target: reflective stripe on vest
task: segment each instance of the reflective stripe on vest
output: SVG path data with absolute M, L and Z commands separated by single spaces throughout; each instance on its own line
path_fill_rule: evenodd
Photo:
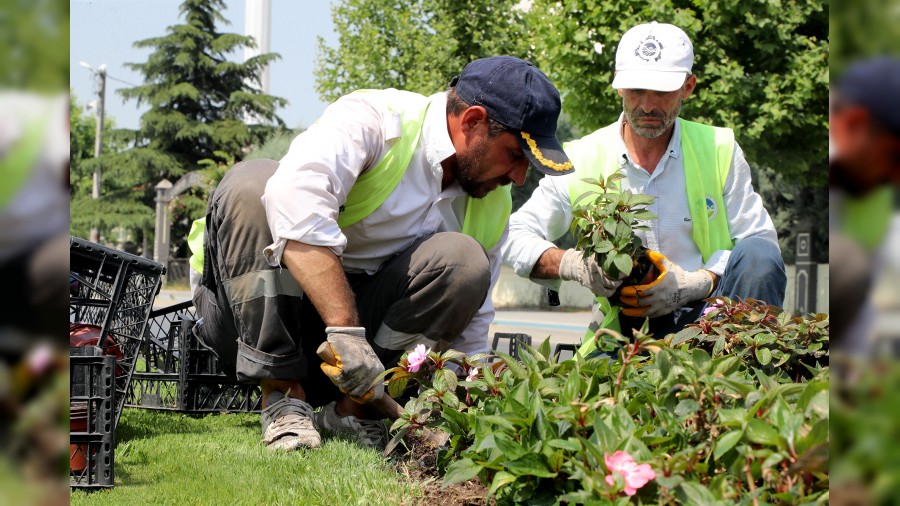
M 735 144 L 733 130 L 710 126 L 679 119 L 681 130 L 681 145 L 685 171 L 685 183 L 693 229 L 692 237 L 700 252 L 705 263 L 715 251 L 733 249 L 722 193 L 731 164 Z M 596 186 L 583 182 L 583 178 L 604 179 L 620 169 L 618 144 L 620 123 L 616 122 L 581 139 L 565 143 L 564 149 L 576 168 L 574 173 L 566 176 L 569 180 L 569 195 L 573 210 L 579 198 L 587 192 L 596 190 Z M 618 317 L 605 318 L 603 328 L 619 329 Z M 601 310 L 610 309 L 610 304 L 605 298 L 596 297 Z M 583 342 L 594 336 L 588 329 Z
M 40 154 L 45 129 L 48 122 L 46 117 L 29 122 L 25 127 L 22 137 L 7 149 L 7 153 L 0 162 L 0 175 L 3 179 L 3 184 L 0 184 L 0 209 L 5 209 L 10 203 L 32 173 Z
M 343 229 L 360 221 L 380 207 L 394 190 L 406 172 L 419 140 L 430 100 L 412 107 L 407 104 L 401 112 L 402 120 L 401 136 L 376 166 L 360 176 L 350 191 L 338 219 L 338 225 Z M 497 245 L 506 227 L 512 209 L 511 189 L 508 184 L 497 188 L 480 199 L 467 196 L 466 210 L 461 232 L 475 239 L 488 251 Z M 206 217 L 194 221 L 189 236 L 189 247 L 193 253 L 190 260 L 191 267 L 202 273 L 203 258 L 202 243 Z M 200 231 L 199 239 L 194 235 L 195 227 Z M 368 93 L 370 90 L 361 90 L 354 93 Z
M 877 249 L 883 242 L 888 232 L 893 209 L 894 191 L 892 187 L 886 186 L 859 198 L 847 197 L 844 202 L 843 230 L 846 235 L 856 241 L 866 250 L 871 252 Z

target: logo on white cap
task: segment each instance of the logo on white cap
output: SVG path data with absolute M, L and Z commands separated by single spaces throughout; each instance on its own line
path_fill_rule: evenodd
M 635 50 L 635 55 L 645 61 L 659 61 L 662 57 L 662 52 L 663 46 L 653 35 L 649 35 L 644 40 L 640 42 L 638 46 Z

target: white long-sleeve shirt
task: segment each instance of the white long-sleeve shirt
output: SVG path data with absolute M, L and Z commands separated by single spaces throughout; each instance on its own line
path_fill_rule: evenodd
M 442 161 L 456 154 L 447 129 L 445 92 L 426 97 L 414 93 L 390 89 L 350 94 L 331 104 L 315 124 L 294 139 L 287 154 L 282 158 L 275 174 L 269 179 L 262 199 L 274 241 L 265 251 L 269 264 L 279 266 L 286 241 L 292 240 L 311 245 L 329 247 L 341 260 L 346 272 L 376 273 L 385 261 L 408 248 L 416 239 L 445 231 L 461 232 L 467 195 L 456 182 L 442 190 Z M 429 100 L 431 104 L 426 114 L 421 137 L 407 169 L 398 185 L 381 206 L 360 221 L 341 230 L 337 223 L 339 210 L 360 175 L 377 164 L 401 135 L 401 117 L 387 105 Z M 468 353 L 489 351 L 488 333 L 494 312 L 490 291 L 484 303 L 452 348 Z M 491 270 L 491 291 L 500 275 L 500 247 L 509 232 L 506 228 L 498 244 L 488 252 Z
M 666 152 L 651 174 L 632 160 L 622 138 L 623 116 L 620 115 L 618 143 L 620 169 L 628 176 L 620 181 L 622 189 L 655 197 L 654 203 L 647 208 L 657 217 L 645 223 L 651 230 L 635 232 L 645 247 L 659 252 L 689 272 L 703 268 L 722 276 L 731 252 L 727 250 L 716 251 L 703 263 L 701 253 L 692 238 L 691 218 L 685 186 L 684 161 L 681 151 L 681 129 L 678 121 Z M 570 177 L 585 177 L 576 172 L 562 177 L 544 177 L 530 199 L 510 217 L 509 238 L 502 248 L 503 261 L 523 277 L 529 277 L 536 262 L 546 250 L 555 247 L 552 242 L 568 232 L 573 216 L 569 190 Z M 763 237 L 777 244 L 777 233 L 760 197 L 752 188 L 750 169 L 739 146 L 736 142 L 731 165 L 724 187 L 723 198 L 731 237 L 735 242 L 750 236 Z M 558 288 L 560 280 L 541 280 L 541 284 Z

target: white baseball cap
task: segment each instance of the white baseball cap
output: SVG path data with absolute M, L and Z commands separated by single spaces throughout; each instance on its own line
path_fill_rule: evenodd
M 639 25 L 629 30 L 623 36 L 616 50 L 616 72 L 612 85 L 614 89 L 642 89 L 666 92 L 674 91 L 681 87 L 691 72 L 693 61 L 693 45 L 683 30 L 671 24 L 662 24 L 655 22 Z

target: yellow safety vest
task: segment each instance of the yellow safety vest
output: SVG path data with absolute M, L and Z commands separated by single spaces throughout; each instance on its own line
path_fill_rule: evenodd
M 731 250 L 733 246 L 722 195 L 730 168 L 735 144 L 733 130 L 726 128 L 714 127 L 680 119 L 681 145 L 685 171 L 685 184 L 693 227 L 692 237 L 701 253 L 704 263 L 716 250 Z M 589 191 L 597 189 L 582 180 L 586 178 L 603 179 L 620 169 L 618 144 L 620 124 L 617 122 L 584 137 L 564 144 L 564 149 L 576 168 L 575 172 L 564 177 L 568 177 L 570 201 L 574 210 L 576 198 Z M 598 304 L 605 317 L 600 327 L 621 332 L 617 313 L 605 297 L 596 297 Z M 584 356 L 594 349 L 593 333 L 588 329 L 583 340 L 584 344 L 579 352 Z
M 0 174 L 3 178 L 3 184 L 0 184 L 0 210 L 5 209 L 19 192 L 31 175 L 39 158 L 46 128 L 49 118 L 42 117 L 29 123 L 25 126 L 23 136 L 10 147 L 7 153 L 0 162 Z
M 858 198 L 847 197 L 844 202 L 843 230 L 846 235 L 856 241 L 866 250 L 870 252 L 874 251 L 883 243 L 888 231 L 893 210 L 894 192 L 893 187 L 885 185 L 884 187 L 874 190 L 867 195 Z
M 401 114 L 402 121 L 401 136 L 377 165 L 360 176 L 349 193 L 346 201 L 339 214 L 338 225 L 343 229 L 360 221 L 380 207 L 397 186 L 405 173 L 418 144 L 430 100 L 425 99 L 391 106 L 391 109 Z M 487 250 L 496 246 L 503 234 L 512 209 L 511 188 L 507 185 L 496 188 L 482 198 L 467 197 L 466 210 L 461 232 L 474 238 Z M 195 270 L 202 273 L 203 261 L 203 231 L 205 227 L 205 217 L 194 221 L 187 242 L 192 252 L 190 263 Z M 354 93 L 370 93 L 372 90 L 361 90 Z

